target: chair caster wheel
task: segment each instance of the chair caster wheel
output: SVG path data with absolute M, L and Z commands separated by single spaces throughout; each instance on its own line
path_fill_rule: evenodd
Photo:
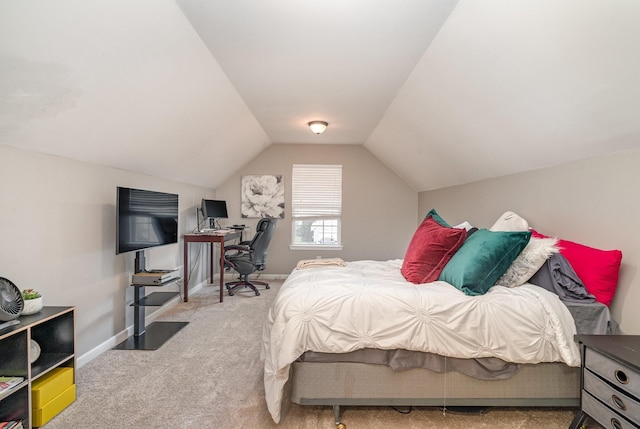
M 234 296 L 234 293 L 230 291 L 229 292 L 229 296 Z
M 255 296 L 260 296 L 260 294 L 257 290 L 255 293 Z
M 336 429 L 346 429 L 346 425 L 342 423 L 339 423 L 336 425 Z
M 265 286 L 266 289 L 270 289 L 270 286 L 268 285 Z

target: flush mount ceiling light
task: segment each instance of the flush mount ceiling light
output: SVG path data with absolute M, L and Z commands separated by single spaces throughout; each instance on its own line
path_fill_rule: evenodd
M 314 134 L 319 134 L 323 133 L 326 129 L 328 125 L 328 123 L 324 121 L 312 121 L 308 123 L 308 125 L 312 132 L 316 133 Z

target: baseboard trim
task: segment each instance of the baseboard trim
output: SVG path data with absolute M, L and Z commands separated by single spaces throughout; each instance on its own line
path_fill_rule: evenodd
M 76 367 L 80 368 L 88 363 L 104 352 L 113 348 L 133 335 L 133 325 L 131 325 L 115 335 L 82 355 L 76 358 Z M 174 298 L 158 309 L 145 317 L 145 326 L 151 323 L 182 300 L 181 295 Z M 277 281 L 284 280 L 288 277 L 288 274 L 265 274 L 261 273 L 251 277 L 256 279 Z M 196 294 L 203 286 L 211 284 L 206 280 L 189 289 L 189 295 Z M 214 282 L 219 282 L 219 273 L 214 276 Z M 226 273 L 224 276 L 230 278 L 232 274 Z
M 133 324 L 82 355 L 76 358 L 76 368 L 80 368 L 94 359 L 104 352 L 114 348 L 114 347 L 133 335 L 134 329 Z M 145 317 L 145 326 L 151 323 L 182 300 L 182 294 L 177 296 L 166 303 L 164 305 Z M 189 289 L 189 293 L 193 294 L 199 291 L 204 285 L 208 284 L 208 281 L 204 281 Z

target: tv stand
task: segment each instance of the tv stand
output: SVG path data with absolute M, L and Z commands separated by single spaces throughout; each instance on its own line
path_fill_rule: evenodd
M 135 255 L 134 266 L 134 271 L 135 273 L 144 272 L 146 264 L 145 259 L 144 250 L 138 250 Z
M 179 278 L 170 280 L 161 284 L 151 286 L 145 285 L 131 284 L 134 288 L 134 302 L 130 305 L 134 307 L 134 333 L 126 340 L 117 345 L 114 349 L 121 350 L 155 350 L 159 348 L 182 328 L 188 324 L 188 322 L 173 322 L 155 321 L 145 327 L 145 307 L 152 306 L 161 306 L 179 294 L 179 292 L 154 292 L 148 295 L 145 292 L 145 287 L 162 287 L 180 281 Z M 136 251 L 135 267 L 136 273 L 145 271 L 145 260 L 143 251 Z

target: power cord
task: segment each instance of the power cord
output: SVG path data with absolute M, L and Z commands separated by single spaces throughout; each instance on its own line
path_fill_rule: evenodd
M 411 413 L 413 409 L 413 406 L 408 406 L 406 410 L 402 410 L 395 406 L 390 406 L 390 408 L 397 412 L 401 414 L 407 415 Z

